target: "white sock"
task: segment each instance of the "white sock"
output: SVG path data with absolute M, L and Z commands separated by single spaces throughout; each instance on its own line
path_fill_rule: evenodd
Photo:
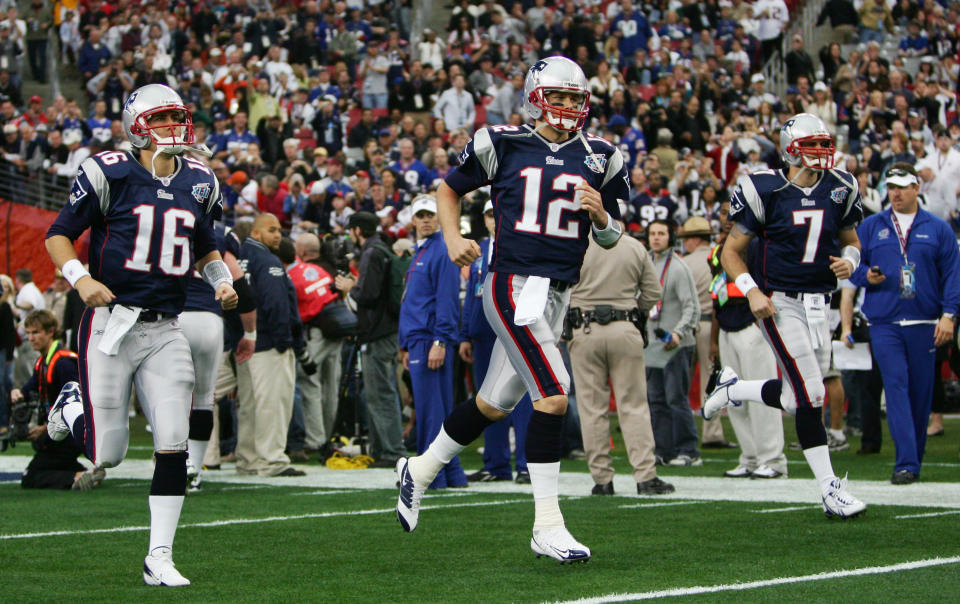
M 202 463 L 206 453 L 209 444 L 209 440 L 198 440 L 188 439 L 188 459 L 199 472 L 202 468 Z
M 558 484 L 560 469 L 560 461 L 549 463 L 528 463 L 528 471 L 530 475 L 535 504 L 535 517 L 533 530 L 564 527 L 564 520 L 559 507 L 558 492 Z
M 65 423 L 72 432 L 76 419 L 84 414 L 83 404 L 80 402 L 72 402 L 66 404 L 62 409 L 62 416 Z M 79 442 L 83 442 L 83 435 L 79 435 L 80 439 L 74 434 L 75 439 Z
M 452 458 L 460 453 L 465 447 L 452 439 L 445 431 L 442 426 L 439 432 L 424 454 L 410 458 L 408 467 L 415 483 L 420 486 L 428 486 L 434 479 L 445 464 L 449 463 Z
M 763 402 L 762 393 L 762 388 L 768 380 L 739 380 L 728 388 L 728 392 L 731 399 L 738 401 L 744 401 Z
M 150 526 L 149 552 L 153 552 L 156 547 L 167 547 L 172 549 L 173 542 L 184 499 L 184 495 L 174 496 L 161 496 L 149 495 L 149 504 L 151 515 Z
M 829 431 L 837 440 L 841 441 L 845 441 L 846 439 L 842 429 L 840 430 L 832 429 L 832 427 Z
M 819 446 L 803 450 L 804 455 L 809 465 L 822 489 L 832 481 L 836 477 L 833 470 L 829 453 L 829 449 L 827 445 Z

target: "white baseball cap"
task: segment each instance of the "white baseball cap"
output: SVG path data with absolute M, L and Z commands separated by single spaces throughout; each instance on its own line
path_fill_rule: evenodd
M 411 204 L 412 213 L 414 217 L 421 211 L 428 211 L 434 214 L 437 214 L 437 205 L 434 196 L 425 194 L 423 194 L 416 197 Z
M 886 184 L 889 186 L 905 187 L 916 184 L 919 184 L 917 177 L 913 174 L 906 170 L 898 168 L 889 168 L 886 174 Z
M 751 83 L 764 82 L 765 82 L 765 77 L 763 73 L 755 73 L 751 78 Z
M 494 210 L 493 209 L 493 205 L 492 200 L 487 200 L 484 206 L 483 205 L 483 209 L 482 213 L 486 215 L 486 212 Z

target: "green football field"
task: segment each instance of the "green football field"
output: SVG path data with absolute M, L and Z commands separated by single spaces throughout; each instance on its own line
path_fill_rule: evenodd
M 147 543 L 150 442 L 140 419 L 134 420 L 129 460 L 109 473 L 103 487 L 91 492 L 29 492 L 10 481 L 0 485 L 0 602 L 91 601 L 120 602 L 186 601 L 313 602 L 613 602 L 668 597 L 685 601 L 922 602 L 955 600 L 960 589 L 960 419 L 950 418 L 944 436 L 930 440 L 921 483 L 904 487 L 889 485 L 894 453 L 888 437 L 881 455 L 856 457 L 857 438 L 850 450 L 833 454 L 838 474 L 850 473 L 852 492 L 870 504 L 865 517 L 849 521 L 827 520 L 822 513 L 817 488 L 799 452 L 789 452 L 791 478 L 769 481 L 720 478 L 721 472 L 734 466 L 738 451 L 705 451 L 703 467 L 662 469 L 660 475 L 678 487 L 670 497 L 637 497 L 619 439 L 615 451 L 617 497 L 592 497 L 584 461 L 564 461 L 561 482 L 562 505 L 568 528 L 594 552 L 588 564 L 563 566 L 550 559 L 536 559 L 529 549 L 532 507 L 528 484 L 494 483 L 427 494 L 418 531 L 404 534 L 394 516 L 395 478 L 390 470 L 329 470 L 314 462 L 303 464 L 307 477 L 263 479 L 237 476 L 230 465 L 207 473 L 203 493 L 187 497 L 174 549 L 178 567 L 194 584 L 174 590 L 143 586 L 140 573 Z M 0 455 L 0 473 L 23 468 L 28 450 L 23 445 Z M 480 460 L 473 446 L 462 459 L 467 470 L 479 468 Z M 787 442 L 796 435 L 787 421 Z

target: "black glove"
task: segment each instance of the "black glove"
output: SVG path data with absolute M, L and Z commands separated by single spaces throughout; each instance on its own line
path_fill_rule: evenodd
M 307 351 L 305 350 L 297 356 L 297 360 L 305 374 L 311 376 L 317 373 L 318 367 L 315 361 L 309 358 Z

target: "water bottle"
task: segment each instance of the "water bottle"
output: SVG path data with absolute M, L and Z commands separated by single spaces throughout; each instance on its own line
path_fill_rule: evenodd
M 656 338 L 662 342 L 669 343 L 672 339 L 672 333 L 666 331 L 661 328 L 655 328 L 655 334 Z

